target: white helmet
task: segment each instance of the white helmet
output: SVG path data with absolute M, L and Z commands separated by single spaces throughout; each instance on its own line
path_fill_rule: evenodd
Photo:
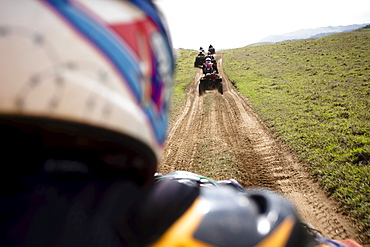
M 212 60 L 210 58 L 206 58 L 206 61 L 209 62 Z
M 127 0 L 123 1 L 107 0 L 31 0 L 27 1 L 11 0 L 1 0 L 0 8 L 0 129 L 8 131 L 13 137 L 10 141 L 18 137 L 19 146 L 26 140 L 33 140 L 21 148 L 31 150 L 35 146 L 50 148 L 43 159 L 47 160 L 54 157 L 84 155 L 89 159 L 104 166 L 113 167 L 145 182 L 155 173 L 167 132 L 170 89 L 174 70 L 174 61 L 170 40 L 162 18 L 150 0 Z M 63 157 L 72 159 L 76 157 Z

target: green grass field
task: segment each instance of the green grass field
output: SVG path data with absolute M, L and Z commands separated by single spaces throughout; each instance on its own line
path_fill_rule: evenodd
M 176 67 L 174 80 L 172 89 L 171 112 L 171 121 L 177 116 L 179 107 L 181 106 L 183 102 L 186 97 L 185 89 L 187 85 L 191 83 L 199 69 L 194 67 L 194 62 L 198 52 L 194 50 L 179 49 L 176 61 Z
M 259 115 L 276 134 L 286 144 L 307 164 L 307 168 L 327 192 L 329 196 L 336 198 L 343 206 L 343 210 L 359 223 L 359 227 L 365 238 L 370 238 L 370 28 L 364 28 L 356 31 L 331 35 L 318 39 L 312 39 L 278 43 L 269 45 L 247 47 L 222 51 L 224 68 L 227 75 L 241 93 L 248 97 Z

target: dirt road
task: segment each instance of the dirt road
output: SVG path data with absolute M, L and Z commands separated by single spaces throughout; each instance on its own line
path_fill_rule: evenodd
M 217 54 L 218 64 L 223 81 L 224 95 L 220 94 L 216 91 L 208 91 L 204 96 L 198 96 L 198 85 L 201 72 L 200 70 L 193 82 L 187 89 L 187 99 L 176 119 L 172 121 L 163 159 L 159 172 L 168 173 L 177 170 L 186 170 L 210 177 L 216 180 L 235 178 L 245 187 L 267 187 L 282 193 L 293 201 L 304 221 L 309 222 L 326 236 L 335 239 L 351 238 L 356 240 L 356 232 L 344 216 L 338 212 L 338 207 L 334 201 L 328 199 L 325 194 L 303 169 L 301 164 L 274 138 L 270 132 L 259 119 L 252 108 L 247 98 L 241 95 L 226 77 L 222 69 L 222 56 Z

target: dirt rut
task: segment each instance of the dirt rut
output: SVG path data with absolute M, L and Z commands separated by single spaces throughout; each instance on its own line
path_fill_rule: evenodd
M 339 211 L 339 207 L 334 201 L 327 198 L 325 194 L 303 169 L 301 165 L 288 150 L 275 140 L 268 128 L 262 123 L 254 111 L 248 99 L 238 92 L 224 74 L 222 68 L 222 55 L 217 54 L 218 65 L 223 81 L 224 95 L 219 94 L 216 90 L 207 92 L 202 96 L 198 96 L 198 87 L 201 70 L 187 89 L 187 98 L 181 110 L 171 124 L 162 162 L 159 169 L 160 173 L 167 173 L 178 170 L 184 170 L 194 172 L 218 180 L 235 178 L 245 187 L 267 187 L 283 194 L 294 202 L 303 220 L 310 223 L 327 237 L 335 239 L 351 238 L 356 240 L 356 232 L 349 221 Z

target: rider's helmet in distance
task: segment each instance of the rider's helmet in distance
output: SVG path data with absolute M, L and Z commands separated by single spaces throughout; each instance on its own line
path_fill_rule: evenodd
M 10 171 L 3 176 L 17 176 L 12 174 L 22 174 L 34 172 L 41 168 L 48 172 L 74 172 L 89 173 L 93 171 L 101 176 L 129 177 L 141 184 L 147 181 L 154 174 L 166 136 L 167 129 L 170 89 L 174 68 L 174 61 L 171 44 L 163 18 L 150 0 L 127 0 L 123 1 L 103 0 L 90 1 L 86 0 L 39 0 L 21 1 L 5 0 L 1 2 L 0 15 L 0 131 L 5 148 L 2 153 L 8 156 Z

